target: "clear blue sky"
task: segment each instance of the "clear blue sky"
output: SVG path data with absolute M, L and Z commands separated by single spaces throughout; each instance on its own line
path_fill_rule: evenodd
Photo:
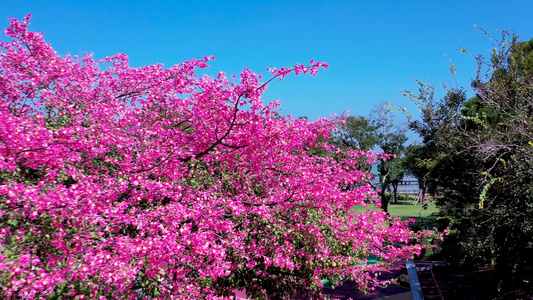
M 349 109 L 351 114 L 367 115 L 378 102 L 389 101 L 412 108 L 407 99 L 401 97 L 400 89 L 417 89 L 413 78 L 439 86 L 453 83 L 449 70 L 449 58 L 457 69 L 458 85 L 468 87 L 475 70 L 475 62 L 470 56 L 460 53 L 457 48 L 464 47 L 477 53 L 488 54 L 492 43 L 483 33 L 475 28 L 474 23 L 498 37 L 497 28 L 516 31 L 522 38 L 528 40 L 533 37 L 533 1 L 406 1 L 138 1 L 46 1 L 0 0 L 0 25 L 4 30 L 9 16 L 20 19 L 29 13 L 33 14 L 30 29 L 45 33 L 45 38 L 60 53 L 80 54 L 87 51 L 100 58 L 121 52 L 129 55 L 132 67 L 160 63 L 170 66 L 188 59 L 212 55 L 216 57 L 208 73 L 213 74 L 223 71 L 236 75 L 246 66 L 255 72 L 266 74 L 266 67 L 290 66 L 296 63 L 305 63 L 312 59 L 328 62 L 330 69 L 321 71 L 317 77 L 288 76 L 283 82 L 273 81 L 263 100 L 282 100 L 281 113 L 295 116 L 323 117 Z

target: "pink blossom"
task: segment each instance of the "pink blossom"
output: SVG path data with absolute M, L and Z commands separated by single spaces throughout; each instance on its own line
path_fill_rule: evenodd
M 131 68 L 126 55 L 118 54 L 95 62 L 91 53 L 80 56 L 58 56 L 42 35 L 27 31 L 30 15 L 20 22 L 12 18 L 6 32 L 8 40 L 1 43 L 0 68 L 0 171 L 6 175 L 0 183 L 0 248 L 1 297 L 33 299 L 62 292 L 61 297 L 100 299 L 133 299 L 145 297 L 168 299 L 200 298 L 222 299 L 234 290 L 245 290 L 248 295 L 270 294 L 266 286 L 274 284 L 286 286 L 286 299 L 300 289 L 320 290 L 319 279 L 349 277 L 364 286 L 375 283 L 369 273 L 379 267 L 361 264 L 370 254 L 388 263 L 408 258 L 421 251 L 422 246 L 409 244 L 409 240 L 420 238 L 407 228 L 408 222 L 391 219 L 380 211 L 356 215 L 350 209 L 376 193 L 365 183 L 372 175 L 356 168 L 360 161 L 372 163 L 390 156 L 350 150 L 346 152 L 319 141 L 319 137 L 327 137 L 338 121 L 337 117 L 310 122 L 277 115 L 278 102 L 263 104 L 261 96 L 270 80 L 292 74 L 315 74 L 328 64 L 312 61 L 308 64 L 269 70 L 274 78 L 262 83 L 262 76 L 245 69 L 232 81 L 222 72 L 215 78 L 197 75 L 197 69 L 208 68 L 209 57 L 184 62 L 167 69 L 160 65 Z M 310 154 L 312 149 L 323 149 L 328 153 L 320 156 Z M 342 188 L 355 182 L 359 185 L 353 191 Z

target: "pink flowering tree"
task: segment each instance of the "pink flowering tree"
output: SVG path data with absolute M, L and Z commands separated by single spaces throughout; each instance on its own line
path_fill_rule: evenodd
M 131 68 L 126 55 L 118 54 L 96 62 L 91 56 L 58 56 L 41 34 L 27 31 L 29 17 L 19 21 L 13 19 L 5 32 L 8 38 L 1 43 L 0 64 L 0 299 L 64 298 L 75 299 L 212 299 L 231 298 L 238 289 L 255 299 L 290 298 L 302 293 L 319 299 L 322 279 L 351 278 L 362 290 L 379 284 L 372 276 L 374 268 L 420 253 L 421 247 L 404 222 L 389 218 L 381 211 L 357 215 L 350 209 L 374 194 L 364 182 L 370 175 L 357 169 L 358 164 L 376 161 L 372 153 L 343 152 L 319 141 L 327 137 L 337 120 L 306 121 L 277 116 L 278 103 L 264 104 L 260 99 L 269 81 L 293 73 L 315 73 L 327 64 L 318 62 L 271 71 L 273 78 L 262 84 L 260 76 L 245 68 L 238 79 L 228 79 L 223 72 L 214 77 L 196 75 L 197 69 L 206 68 L 211 57 L 188 61 L 167 69 L 160 65 Z M 381 265 L 365 265 L 369 255 L 381 258 Z

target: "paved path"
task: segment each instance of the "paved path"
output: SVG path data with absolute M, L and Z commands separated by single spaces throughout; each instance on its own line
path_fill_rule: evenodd
M 334 289 L 324 289 L 326 293 L 330 295 L 334 299 L 347 299 L 351 297 L 356 300 L 364 300 L 377 299 L 382 300 L 386 299 L 395 300 L 411 299 L 410 287 L 402 287 L 395 284 L 391 284 L 386 288 L 376 288 L 376 290 L 366 294 L 360 292 L 353 288 L 349 281 L 342 286 Z M 396 278 L 403 274 L 402 267 L 406 263 L 397 263 L 391 266 L 390 270 L 382 270 L 379 279 L 384 280 Z
M 351 297 L 355 300 L 412 300 L 411 295 L 410 288 L 406 287 L 402 287 L 395 284 L 391 284 L 386 288 L 376 288 L 376 290 L 365 295 L 357 290 L 347 281 L 340 287 L 333 289 L 324 288 L 324 291 L 331 296 L 332 299 L 339 299 L 346 300 Z M 404 262 L 393 264 L 389 270 L 380 270 L 381 274 L 378 278 L 381 280 L 385 280 L 397 278 L 405 272 L 402 268 L 405 264 Z M 237 299 L 247 299 L 246 294 L 242 291 L 235 291 L 235 295 Z

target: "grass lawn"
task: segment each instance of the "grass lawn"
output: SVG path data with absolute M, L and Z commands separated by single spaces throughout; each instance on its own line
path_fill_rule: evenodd
M 417 227 L 421 229 L 432 229 L 437 226 L 436 222 L 439 214 L 439 211 L 436 206 L 431 202 L 429 200 L 427 205 L 413 205 L 411 200 L 407 200 L 403 201 L 398 201 L 398 204 L 394 204 L 390 203 L 388 207 L 389 214 L 392 216 L 397 217 L 404 219 L 409 219 L 414 218 L 416 221 L 410 225 L 413 227 Z M 382 209 L 374 205 L 369 205 L 366 208 L 359 205 L 353 207 L 353 211 L 358 214 L 365 213 L 369 210 L 378 210 Z
M 424 218 L 429 217 L 433 214 L 439 213 L 435 205 L 431 203 L 427 206 L 419 205 L 413 205 L 411 201 L 399 201 L 399 204 L 389 204 L 388 208 L 390 215 L 395 217 L 408 218 Z M 359 205 L 353 208 L 355 213 L 364 213 L 368 210 L 379 210 L 382 208 L 379 208 L 374 205 L 370 205 L 366 208 Z

